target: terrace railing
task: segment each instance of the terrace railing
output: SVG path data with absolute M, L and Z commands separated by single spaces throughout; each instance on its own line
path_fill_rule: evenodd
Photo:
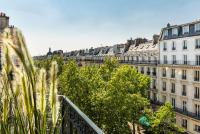
M 62 121 L 61 134 L 75 134 L 73 133 L 80 134 L 104 134 L 104 133 L 100 128 L 95 125 L 95 123 L 90 120 L 81 110 L 66 97 L 64 96 L 59 96 L 59 100 L 61 101 L 61 107 L 62 117 Z

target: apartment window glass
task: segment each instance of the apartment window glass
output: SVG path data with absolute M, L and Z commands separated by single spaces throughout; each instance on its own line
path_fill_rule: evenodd
M 167 49 L 167 43 L 165 41 L 163 44 L 163 51 L 166 51 Z
M 137 55 L 136 57 L 136 61 L 138 62 L 139 61 L 139 57 Z
M 165 103 L 166 101 L 166 96 L 163 95 L 162 98 L 162 102 Z
M 183 55 L 183 64 L 187 64 L 187 55 Z
M 172 50 L 176 50 L 176 46 L 175 41 L 172 41 Z
M 167 55 L 165 55 L 163 56 L 164 64 L 167 64 Z
M 151 62 L 151 57 L 148 57 L 148 62 Z
M 163 68 L 162 71 L 162 76 L 165 77 L 166 77 L 166 68 Z
M 176 64 L 176 55 L 172 55 L 172 63 L 175 64 Z
M 200 39 L 196 39 L 196 43 L 195 47 L 196 49 L 200 48 Z
M 195 113 L 197 117 L 200 117 L 200 105 L 196 104 L 195 105 Z
M 182 85 L 182 96 L 186 96 L 187 95 L 186 86 L 187 85 Z
M 156 76 L 156 68 L 153 68 L 153 74 L 152 72 L 153 76 Z
M 200 55 L 196 55 L 196 65 L 200 65 Z
M 186 76 L 187 72 L 186 70 L 182 70 L 182 79 L 186 80 L 187 78 L 187 74 Z
M 164 30 L 164 37 L 168 36 L 168 30 Z
M 196 23 L 198 24 L 195 24 L 195 30 L 196 32 L 200 32 L 200 23 Z
M 171 69 L 171 78 L 175 78 L 175 69 Z
M 176 102 L 175 98 L 172 98 L 171 102 L 172 100 L 172 105 L 175 109 L 176 103 Z
M 183 34 L 188 34 L 189 32 L 189 25 L 187 26 L 183 26 Z
M 152 84 L 152 88 L 155 89 L 156 89 L 156 81 L 157 80 L 153 79 Z
M 175 83 L 171 83 L 171 93 L 175 93 Z
M 200 71 L 194 71 L 194 81 L 200 81 Z
M 199 87 L 195 87 L 194 97 L 195 99 L 199 99 L 200 97 L 200 88 Z
M 150 67 L 148 67 L 147 70 L 147 75 L 150 75 Z
M 162 84 L 163 88 L 163 91 L 166 91 L 166 82 L 164 80 Z
M 172 35 L 177 35 L 178 33 L 178 29 L 177 28 L 173 28 L 172 31 Z
M 144 74 L 144 67 L 141 67 L 141 73 Z
M 187 110 L 187 102 L 185 101 L 183 101 L 182 104 L 183 111 L 186 112 Z
M 187 40 L 184 40 L 183 43 L 183 50 L 186 50 L 187 48 Z
M 187 129 L 187 120 L 186 119 L 182 119 L 182 127 L 186 129 Z

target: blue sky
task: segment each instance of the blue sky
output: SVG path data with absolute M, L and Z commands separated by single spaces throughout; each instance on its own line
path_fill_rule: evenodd
M 49 46 L 54 50 L 57 49 L 62 49 L 66 51 L 100 46 L 111 45 L 118 43 L 123 43 L 132 36 L 133 38 L 140 37 L 144 37 L 151 39 L 153 34 L 159 34 L 162 27 L 166 26 L 168 22 L 172 24 L 180 24 L 192 21 L 200 18 L 200 9 L 199 11 L 200 0 L 0 0 L 0 11 L 5 12 L 10 18 L 10 23 L 16 26 L 22 30 L 25 36 L 29 48 L 32 55 L 38 55 L 47 53 Z

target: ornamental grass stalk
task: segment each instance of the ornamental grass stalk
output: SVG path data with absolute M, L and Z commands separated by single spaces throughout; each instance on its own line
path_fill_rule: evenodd
M 53 61 L 51 69 L 50 76 L 47 82 L 47 75 L 46 70 L 42 69 L 37 69 L 34 65 L 33 60 L 28 51 L 24 38 L 19 30 L 17 30 L 13 33 L 8 28 L 4 33 L 3 41 L 4 53 L 4 63 L 3 67 L 1 71 L 0 80 L 1 84 L 0 89 L 0 133 L 10 134 L 37 134 L 56 133 L 56 128 L 58 125 L 57 121 L 59 112 L 59 106 L 57 96 L 57 63 Z M 19 61 L 19 65 L 16 65 L 15 61 Z M 48 113 L 52 115 L 50 119 L 48 117 Z M 50 104 L 49 109 L 47 104 Z M 46 101 L 49 100 L 49 103 Z M 51 130 L 47 129 L 50 128 Z

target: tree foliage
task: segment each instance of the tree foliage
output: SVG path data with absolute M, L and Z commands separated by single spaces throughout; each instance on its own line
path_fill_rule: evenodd
M 149 101 L 145 98 L 146 94 L 146 90 L 149 86 L 150 80 L 149 78 L 139 73 L 134 69 L 129 66 L 119 66 L 117 62 L 114 60 L 107 59 L 105 63 L 101 66 L 88 66 L 79 68 L 74 61 L 70 61 L 65 65 L 63 73 L 60 76 L 60 81 L 59 87 L 66 96 L 67 96 L 77 105 L 99 126 L 104 129 L 105 133 L 130 133 L 127 123 L 128 121 L 133 122 L 137 122 L 138 118 L 144 111 L 144 109 L 149 108 Z

